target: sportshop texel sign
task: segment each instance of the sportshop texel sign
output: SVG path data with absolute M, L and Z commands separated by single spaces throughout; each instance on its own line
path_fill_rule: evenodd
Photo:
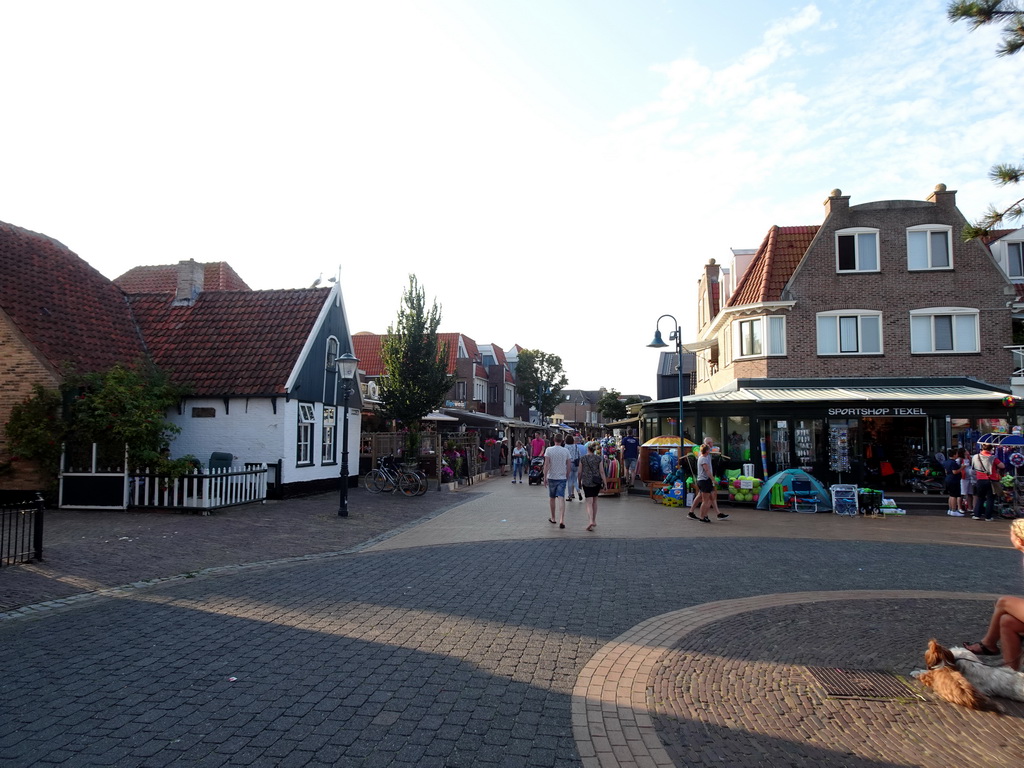
M 846 416 L 859 416 L 863 417 L 876 416 L 926 416 L 927 414 L 923 408 L 869 408 L 834 408 L 828 409 L 827 414 L 831 416 L 841 417 Z

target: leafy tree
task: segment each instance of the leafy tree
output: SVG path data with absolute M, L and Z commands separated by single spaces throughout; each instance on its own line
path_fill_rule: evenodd
M 1005 0 L 980 0 L 972 1 L 960 0 L 949 3 L 947 10 L 948 18 L 954 22 L 965 20 L 974 29 L 987 24 L 998 23 L 1004 26 L 1002 42 L 995 52 L 999 56 L 1015 55 L 1024 49 L 1024 9 L 1016 3 Z M 963 235 L 965 239 L 972 239 L 989 234 L 990 230 L 1005 222 L 1015 222 L 1024 217 L 1024 196 L 1007 206 L 1000 209 L 992 204 L 978 222 L 965 228 Z M 1017 185 L 1024 177 L 1024 166 L 1002 163 L 991 167 L 988 176 L 998 186 Z
M 166 410 L 176 405 L 187 392 L 185 388 L 171 383 L 165 375 L 150 367 L 133 368 L 116 366 L 105 372 L 67 376 L 59 392 L 36 385 L 30 398 L 14 406 L 5 429 L 12 453 L 19 457 L 36 461 L 48 476 L 55 479 L 58 472 L 62 445 L 66 443 L 69 451 L 91 451 L 91 444 L 96 443 L 101 454 L 120 464 L 127 444 L 129 465 L 131 469 L 147 468 L 166 474 L 178 474 L 186 470 L 194 460 L 191 456 L 173 461 L 166 456 L 171 440 L 181 429 L 166 420 Z
M 23 401 L 13 406 L 5 430 L 13 462 L 24 459 L 36 462 L 49 479 L 56 480 L 62 446 L 67 430 L 61 418 L 61 394 L 35 383 L 31 395 Z
M 441 405 L 452 384 L 452 378 L 448 373 L 448 347 L 438 337 L 437 332 L 441 319 L 441 311 L 436 301 L 427 309 L 424 290 L 420 286 L 415 275 L 410 275 L 408 288 L 404 292 L 395 325 L 390 326 L 381 347 L 381 357 L 386 375 L 379 381 L 381 406 L 387 417 L 400 421 L 409 432 L 408 450 L 415 456 L 419 448 L 420 420 L 426 415 Z
M 551 416 L 562 401 L 561 392 L 568 382 L 559 356 L 546 353 L 539 350 L 521 350 L 518 357 L 516 375 L 519 392 L 525 402 L 540 412 L 543 417 Z
M 596 407 L 599 413 L 607 420 L 615 420 L 625 418 L 627 414 L 626 402 L 620 399 L 621 395 L 617 390 L 613 389 L 604 394 L 598 402 Z

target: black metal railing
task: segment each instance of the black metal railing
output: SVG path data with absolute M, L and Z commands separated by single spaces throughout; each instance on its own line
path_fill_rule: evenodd
M 38 495 L 36 501 L 26 503 L 0 506 L 0 567 L 42 559 L 43 539 L 44 504 L 42 496 Z

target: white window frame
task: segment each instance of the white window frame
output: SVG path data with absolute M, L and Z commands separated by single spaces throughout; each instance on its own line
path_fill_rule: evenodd
M 734 360 L 742 360 L 769 357 L 780 357 L 786 355 L 786 328 L 784 315 L 766 315 L 768 316 L 746 317 L 738 318 L 733 321 L 733 342 Z M 748 324 L 756 324 L 759 330 L 761 345 L 761 351 L 753 354 L 743 354 L 743 326 Z M 772 326 L 781 331 L 778 345 L 773 344 Z
M 916 272 L 929 271 L 945 271 L 954 269 L 953 258 L 952 227 L 948 225 L 930 224 L 916 226 L 907 228 L 906 240 L 907 244 L 907 265 L 908 271 Z M 927 266 L 911 266 L 911 241 L 914 234 L 925 234 Z M 940 233 L 945 236 L 948 264 L 935 266 L 933 262 L 932 246 L 932 239 L 931 235 Z
M 340 347 L 337 337 L 331 336 L 326 340 L 325 361 L 325 370 L 333 373 L 337 367 L 337 359 Z
M 1006 241 L 1006 269 L 1007 275 L 1011 278 L 1024 278 L 1024 244 L 1020 241 Z M 1014 274 L 1012 267 L 1015 260 L 1018 266 L 1017 274 Z M 1016 255 L 1012 252 L 1016 250 Z
M 980 353 L 980 312 L 977 308 L 955 307 L 932 307 L 910 310 L 910 338 L 911 354 L 945 355 L 976 354 Z M 950 317 L 952 349 L 935 349 L 935 322 L 938 317 Z M 968 334 L 964 332 L 964 325 L 957 322 L 957 318 L 973 318 L 973 334 L 969 334 L 972 338 L 973 348 L 967 348 L 958 344 Z M 923 348 L 921 336 L 919 336 L 925 320 L 929 321 L 927 325 L 928 343 L 927 348 Z M 959 324 L 961 328 L 959 334 L 956 328 Z
M 883 313 L 877 310 L 857 309 L 844 309 L 817 313 L 815 325 L 817 355 L 830 357 L 874 355 L 880 355 L 884 353 Z M 841 330 L 843 326 L 841 320 L 845 318 L 855 318 L 857 339 L 857 351 L 843 351 Z M 873 319 L 877 324 L 878 350 L 864 351 L 864 321 L 867 317 Z M 829 332 L 833 335 L 831 340 L 833 344 L 823 350 L 823 321 L 832 320 Z M 831 351 L 831 346 L 835 346 L 835 351 Z
M 312 444 L 313 426 L 315 419 L 315 410 L 312 403 L 298 403 L 297 433 L 296 442 L 296 465 L 313 465 L 312 452 Z
M 835 231 L 835 260 L 836 272 L 841 274 L 879 273 L 881 260 L 879 230 L 875 228 L 859 227 L 853 227 Z M 854 240 L 854 251 L 855 267 L 851 269 L 841 269 L 840 264 L 840 237 L 852 236 Z M 861 256 L 860 252 L 862 235 L 873 235 L 875 264 L 873 269 L 863 268 L 861 264 Z
M 337 414 L 337 409 L 335 406 L 323 405 L 323 413 L 321 435 L 321 464 L 324 465 L 336 463 Z

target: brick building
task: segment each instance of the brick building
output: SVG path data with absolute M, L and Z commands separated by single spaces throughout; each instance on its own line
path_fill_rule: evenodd
M 687 434 L 692 437 L 714 436 L 733 460 L 754 463 L 760 474 L 798 465 L 810 469 L 823 479 L 833 479 L 841 472 L 862 481 L 897 483 L 900 469 L 916 455 L 948 451 L 1005 422 L 1009 415 L 1001 399 L 1010 392 L 1013 286 L 985 244 L 960 238 L 965 219 L 955 205 L 955 193 L 940 185 L 925 201 L 893 200 L 855 204 L 835 189 L 825 202 L 825 220 L 817 226 L 771 227 L 746 269 L 728 268 L 733 289 L 723 278 L 723 268 L 711 261 L 698 284 L 698 339 L 686 347 L 697 352 L 696 393 L 685 400 Z M 641 418 L 645 436 L 663 433 L 679 402 L 673 399 L 644 406 Z

